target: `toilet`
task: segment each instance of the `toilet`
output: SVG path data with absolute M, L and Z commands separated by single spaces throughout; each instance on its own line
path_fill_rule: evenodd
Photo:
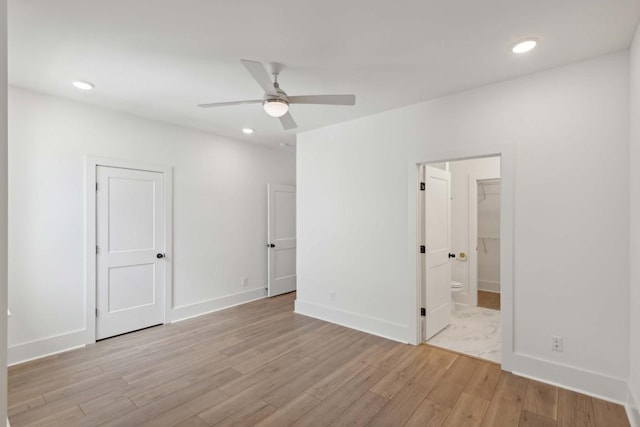
M 452 296 L 455 293 L 460 292 L 462 289 L 463 285 L 461 282 L 455 281 L 451 281 L 450 284 Z
M 461 282 L 455 281 L 452 280 L 451 282 L 450 280 L 451 298 L 452 298 L 451 303 L 451 311 L 454 312 L 456 304 L 454 298 L 454 294 L 462 291 L 463 285 Z

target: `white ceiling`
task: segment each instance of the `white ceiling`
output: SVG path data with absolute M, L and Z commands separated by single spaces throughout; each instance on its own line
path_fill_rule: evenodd
M 312 129 L 594 56 L 627 48 L 636 29 L 640 8 L 638 0 L 192 0 L 9 0 L 9 82 L 14 85 L 261 144 L 277 146 L 281 142 L 295 143 L 296 130 L 282 131 L 278 120 L 266 116 L 259 104 L 200 110 L 195 104 L 262 98 L 263 92 L 238 61 L 242 58 L 285 64 L 279 82 L 289 95 L 354 93 L 357 97 L 356 107 L 293 105 L 291 111 L 301 131 Z M 538 49 L 521 57 L 510 53 L 511 44 L 529 35 L 542 39 Z M 95 83 L 96 90 L 81 93 L 69 83 L 76 78 Z M 241 133 L 241 127 L 252 127 L 257 131 L 249 137 Z

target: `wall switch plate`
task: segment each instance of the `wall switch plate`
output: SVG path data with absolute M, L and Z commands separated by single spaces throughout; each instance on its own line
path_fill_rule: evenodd
M 466 260 L 467 258 L 467 256 L 465 252 L 460 252 L 458 256 L 458 259 L 461 260 Z
M 242 278 L 242 287 L 244 287 L 248 286 L 248 277 L 244 276 Z
M 563 338 L 559 336 L 556 336 L 552 337 L 552 350 L 558 352 L 562 352 L 563 350 Z

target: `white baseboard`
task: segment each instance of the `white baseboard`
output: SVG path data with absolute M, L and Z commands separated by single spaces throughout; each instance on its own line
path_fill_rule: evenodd
M 395 341 L 406 343 L 410 342 L 409 337 L 410 331 L 408 326 L 390 322 L 380 319 L 317 304 L 296 300 L 295 303 L 295 312 L 307 316 L 330 322 Z
M 622 404 L 627 402 L 627 384 L 626 380 L 541 359 L 517 353 L 513 353 L 510 358 L 512 370 L 515 374 L 572 390 L 595 397 Z M 409 342 L 409 328 L 406 326 L 354 313 L 303 301 L 295 300 L 295 312 L 301 314 L 316 318 L 400 342 Z
M 196 303 L 173 308 L 171 315 L 171 322 L 177 322 L 220 310 L 267 297 L 267 292 L 265 288 L 259 288 L 240 293 L 212 299 Z
M 640 427 L 640 400 L 636 399 L 636 397 L 633 392 L 629 386 L 627 401 L 625 406 L 627 414 L 631 427 Z
M 512 358 L 513 373 L 518 375 L 561 387 L 594 397 L 624 405 L 627 400 L 627 380 L 591 371 L 568 366 L 518 353 L 513 353 Z
M 87 334 L 85 329 L 67 333 L 15 345 L 8 348 L 7 353 L 7 364 L 10 366 L 70 350 L 76 348 L 86 346 Z
M 496 281 L 482 280 L 478 279 L 478 290 L 481 291 L 500 293 L 500 282 Z
M 88 342 L 88 332 L 84 329 L 15 345 L 8 348 L 7 355 L 7 362 L 9 366 L 86 346 Z M 172 309 L 171 317 L 173 322 L 201 315 L 266 297 L 266 289 L 262 288 L 235 294 Z

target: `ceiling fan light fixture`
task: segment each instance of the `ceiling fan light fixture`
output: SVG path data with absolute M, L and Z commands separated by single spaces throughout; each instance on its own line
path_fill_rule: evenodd
M 263 107 L 266 113 L 272 117 L 276 117 L 276 118 L 284 116 L 288 111 L 289 107 L 289 103 L 285 100 L 281 99 L 266 99 L 263 103 Z

